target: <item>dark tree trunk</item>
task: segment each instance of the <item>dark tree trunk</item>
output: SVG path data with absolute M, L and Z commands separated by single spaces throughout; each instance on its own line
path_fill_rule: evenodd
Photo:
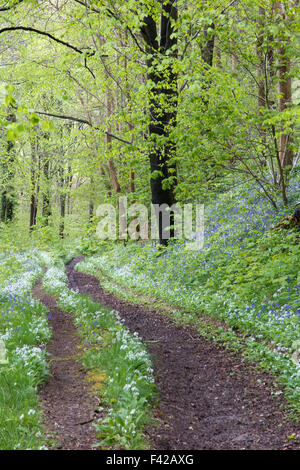
M 31 181 L 30 204 L 30 213 L 29 230 L 31 233 L 35 226 L 37 221 L 38 197 L 39 193 L 39 170 L 40 172 L 39 164 L 40 162 L 38 154 L 38 140 L 36 137 L 36 141 L 32 142 L 31 143 L 32 158 L 31 165 Z
M 5 223 L 13 220 L 16 201 L 14 191 L 14 187 L 13 183 L 14 173 L 13 167 L 14 161 L 13 149 L 14 145 L 12 141 L 7 141 L 7 152 L 8 160 L 3 165 L 4 185 L 5 185 L 1 195 L 1 221 Z M 16 122 L 16 117 L 12 112 L 7 118 L 7 120 L 12 122 Z
M 30 200 L 30 229 L 29 227 L 30 232 L 32 232 L 36 224 L 37 218 L 37 199 L 36 195 L 32 194 Z
M 204 40 L 204 44 L 201 48 L 201 58 L 206 72 L 210 70 L 213 64 L 215 45 L 215 26 L 213 23 L 204 28 L 203 34 Z M 211 79 L 209 73 L 208 75 L 204 74 L 202 87 L 203 93 L 202 97 L 203 107 L 203 112 L 206 111 L 209 104 L 209 99 L 207 93 L 211 85 Z M 237 60 L 236 56 L 232 56 L 234 60 Z
M 93 219 L 94 215 L 94 179 L 92 176 L 90 180 L 91 187 L 90 194 L 89 211 L 89 223 L 91 223 Z
M 91 201 L 90 200 L 89 207 L 89 222 L 91 223 L 93 219 L 94 215 L 94 203 Z
M 49 225 L 49 219 L 51 215 L 52 211 L 51 210 L 50 187 L 50 163 L 48 158 L 44 163 L 43 168 L 45 181 L 44 182 L 46 186 L 44 192 L 43 192 L 42 213 L 44 227 Z
M 117 194 L 121 192 L 121 188 L 119 183 L 117 173 L 113 159 L 109 159 L 108 164 L 109 173 L 111 182 L 113 188 L 115 193 Z
M 59 236 L 64 239 L 65 219 L 66 199 L 65 185 L 64 170 L 62 167 L 59 170 L 59 178 L 60 194 L 59 198 L 60 204 L 60 217 L 59 232 Z
M 144 25 L 141 30 L 145 42 L 148 55 L 147 67 L 148 69 L 147 78 L 153 85 L 150 95 L 149 104 L 150 121 L 149 128 L 149 138 L 151 149 L 149 154 L 151 174 L 151 184 L 152 204 L 160 206 L 172 206 L 175 201 L 174 189 L 176 182 L 176 166 L 174 162 L 176 154 L 176 146 L 172 135 L 177 123 L 177 109 L 178 103 L 177 74 L 174 70 L 172 58 L 177 58 L 177 39 L 174 24 L 178 16 L 177 9 L 172 1 L 162 4 L 160 44 L 157 39 L 157 26 L 151 15 L 144 18 Z M 162 245 L 168 245 L 168 238 L 166 238 L 167 228 L 164 224 L 164 218 L 158 215 L 159 239 Z M 161 70 L 162 59 L 168 57 L 169 64 Z M 173 229 L 169 234 L 172 238 Z M 168 228 L 171 223 L 167 223 Z
M 71 164 L 69 163 L 68 167 L 67 186 L 66 205 L 66 209 L 68 214 L 72 213 L 72 206 L 71 191 L 73 182 L 73 178 Z
M 215 42 L 215 26 L 213 23 L 209 26 L 205 26 L 203 33 L 205 41 L 204 46 L 201 47 L 201 57 L 207 69 L 211 67 L 212 67 L 213 63 L 214 54 Z M 208 30 L 210 29 L 211 31 Z

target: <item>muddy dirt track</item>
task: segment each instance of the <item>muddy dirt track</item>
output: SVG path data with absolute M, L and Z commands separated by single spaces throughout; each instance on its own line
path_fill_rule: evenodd
M 97 408 L 98 403 L 95 397 L 91 394 L 89 384 L 85 379 L 85 372 L 78 361 L 80 354 L 80 340 L 73 322 L 72 315 L 66 313 L 59 309 L 54 298 L 43 291 L 39 281 L 32 292 L 36 297 L 47 306 L 50 312 L 49 317 L 49 322 L 53 330 L 52 338 L 47 347 L 51 362 L 50 369 L 51 375 L 45 386 L 41 388 L 39 394 L 44 416 L 44 421 L 48 435 L 58 442 L 58 448 L 65 450 L 89 450 L 97 442 L 96 431 L 92 424 L 92 420 L 98 417 Z
M 152 443 L 152 449 L 158 450 L 233 449 L 299 449 L 299 442 L 297 438 L 300 434 L 299 426 L 293 425 L 283 408 L 285 404 L 280 395 L 271 395 L 279 389 L 273 386 L 272 378 L 266 374 L 257 372 L 240 358 L 231 354 L 201 337 L 199 333 L 188 327 L 177 326 L 157 312 L 150 311 L 141 305 L 133 305 L 103 290 L 95 277 L 77 271 L 73 268 L 83 257 L 77 257 L 66 267 L 70 287 L 90 296 L 96 301 L 118 311 L 121 317 L 132 332 L 137 331 L 145 343 L 152 358 L 155 371 L 155 378 L 161 399 L 154 413 L 159 425 L 147 430 L 148 437 Z M 296 439 L 287 439 L 295 432 Z

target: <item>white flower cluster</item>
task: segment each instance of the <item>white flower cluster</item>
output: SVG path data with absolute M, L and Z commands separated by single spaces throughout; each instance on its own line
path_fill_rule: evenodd
M 16 365 L 21 364 L 26 370 L 27 375 L 31 376 L 35 376 L 39 373 L 40 369 L 46 370 L 47 366 L 46 361 L 46 352 L 38 347 L 33 347 L 26 345 L 16 348 L 13 354 L 12 362 Z
M 42 264 L 46 266 L 48 268 L 52 266 L 53 264 L 53 259 L 49 252 L 41 251 L 37 253 Z
M 43 284 L 46 288 L 50 288 L 51 290 L 55 290 L 64 289 L 67 279 L 66 275 L 63 270 L 58 267 L 54 266 L 53 266 L 48 269 L 48 270 L 43 279 Z
M 9 295 L 18 294 L 19 296 L 28 294 L 32 287 L 33 283 L 43 272 L 39 258 L 37 250 L 33 250 L 22 253 L 18 253 L 14 255 L 15 260 L 23 266 L 22 273 L 19 275 L 11 278 L 6 281 L 4 285 L 0 291 L 0 296 L 5 296 Z
M 124 391 L 130 391 L 135 398 L 139 398 L 139 393 L 138 382 L 154 383 L 153 371 L 150 358 L 137 333 L 131 334 L 126 327 L 118 325 L 119 326 L 110 328 L 110 330 L 113 334 L 112 344 L 119 347 L 120 353 L 122 357 L 122 361 L 126 361 L 126 366 L 128 371 L 127 376 L 127 382 L 124 387 Z M 117 374 L 116 377 L 111 379 L 111 382 L 118 379 Z
M 16 364 L 22 363 L 26 370 L 26 374 L 32 375 L 36 375 L 35 366 L 39 372 L 46 370 L 46 364 L 44 354 L 41 349 L 32 346 L 32 341 L 38 344 L 48 340 L 50 336 L 50 331 L 46 316 L 46 308 L 33 298 L 31 291 L 34 284 L 43 271 L 39 251 L 35 249 L 33 250 L 14 254 L 12 259 L 17 263 L 11 263 L 12 269 L 12 273 L 14 269 L 21 273 L 6 280 L 2 289 L 0 289 L 0 297 L 2 300 L 2 314 L 6 320 L 2 324 L 2 331 L 0 331 L 0 339 L 4 341 L 8 349 L 9 362 Z
M 6 328 L 6 329 L 5 333 L 0 334 L 0 340 L 4 341 L 5 342 L 11 339 L 14 333 L 13 329 L 9 328 Z

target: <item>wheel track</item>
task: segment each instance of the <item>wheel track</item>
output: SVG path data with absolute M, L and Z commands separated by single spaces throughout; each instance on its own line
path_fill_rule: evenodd
M 70 287 L 82 293 L 90 295 L 93 300 L 118 311 L 121 317 L 132 332 L 137 331 L 142 339 L 147 345 L 154 366 L 156 383 L 160 394 L 160 402 L 155 411 L 158 426 L 147 429 L 148 437 L 156 450 L 235 449 L 299 449 L 299 441 L 287 439 L 292 434 L 300 436 L 299 426 L 291 424 L 288 414 L 283 408 L 287 405 L 280 396 L 272 396 L 273 382 L 271 376 L 256 371 L 239 357 L 230 354 L 222 348 L 210 343 L 190 327 L 177 326 L 157 312 L 149 310 L 141 305 L 130 304 L 114 295 L 104 291 L 95 277 L 74 270 L 75 266 L 84 257 L 77 257 L 66 267 Z

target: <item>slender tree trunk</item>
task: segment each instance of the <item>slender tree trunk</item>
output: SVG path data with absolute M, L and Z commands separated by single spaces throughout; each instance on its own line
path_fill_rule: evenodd
M 111 129 L 110 119 L 112 115 L 113 109 L 113 104 L 112 99 L 111 92 L 107 87 L 106 95 L 106 99 L 107 121 L 107 126 L 106 131 L 107 129 L 106 140 L 106 148 L 108 159 L 108 166 L 110 178 L 113 189 L 116 194 L 121 192 L 121 188 L 119 183 L 114 161 L 111 157 L 112 147 L 112 139 L 110 135 Z
M 43 165 L 44 181 L 45 188 L 43 194 L 42 209 L 42 213 L 44 227 L 49 225 L 49 219 L 52 213 L 51 208 L 50 187 L 50 162 L 46 155 L 46 160 L 45 160 Z
M 135 191 L 135 171 L 132 169 L 130 169 L 130 189 L 129 187 L 130 193 L 134 193 Z
M 93 219 L 94 215 L 94 179 L 92 176 L 90 179 L 90 184 L 91 188 L 90 193 L 89 212 L 89 222 L 91 223 Z
M 278 111 L 283 112 L 288 107 L 291 102 L 292 96 L 292 84 L 290 75 L 291 67 L 291 61 L 287 51 L 287 47 L 289 40 L 288 38 L 280 39 L 280 44 L 277 51 L 277 63 L 278 85 Z M 279 157 L 283 168 L 292 168 L 294 155 L 290 147 L 292 140 L 291 134 L 286 134 L 282 126 L 279 142 Z M 289 20 L 282 2 L 275 2 L 275 8 L 278 21 L 288 24 Z
M 202 60 L 204 63 L 207 70 L 213 65 L 214 52 L 215 40 L 215 26 L 213 22 L 210 26 L 206 26 L 204 29 L 203 34 L 205 41 L 204 46 L 201 47 L 201 56 Z M 236 57 L 236 54 L 234 54 L 234 57 Z
M 5 223 L 13 220 L 14 216 L 14 212 L 16 203 L 13 180 L 14 176 L 13 163 L 14 165 L 14 156 L 13 151 L 14 145 L 12 141 L 7 141 L 7 148 L 6 146 L 7 154 L 7 161 L 2 165 L 4 180 L 4 188 L 1 195 L 1 221 Z M 8 115 L 7 120 L 12 122 L 16 122 L 16 116 L 12 113 Z
M 73 178 L 71 165 L 69 162 L 68 169 L 68 174 L 66 183 L 67 183 L 66 205 L 66 208 L 67 214 L 71 214 L 72 212 L 72 202 L 71 191 L 73 182 Z
M 112 139 L 111 135 L 112 130 L 111 125 L 111 117 L 113 113 L 113 100 L 111 91 L 109 87 L 110 85 L 109 78 L 110 80 L 109 74 L 109 70 L 105 61 L 105 58 L 101 58 L 103 63 L 105 71 L 105 76 L 107 81 L 106 94 L 106 118 L 107 122 L 106 127 L 106 150 L 108 165 L 108 171 L 113 189 L 115 193 L 121 193 L 121 188 L 118 179 L 118 177 L 113 158 L 111 157 L 112 149 Z M 99 40 L 102 45 L 103 42 L 103 38 L 99 37 Z
M 111 190 L 112 188 L 108 180 L 108 178 L 106 174 L 105 169 L 103 164 L 101 164 L 99 168 L 99 172 L 104 181 L 104 184 L 109 196 L 111 196 Z M 79 93 L 79 98 L 86 112 L 88 122 L 92 128 L 92 124 L 93 126 L 92 119 L 91 112 L 90 112 L 88 104 L 86 105 L 83 98 L 82 98 L 80 94 Z M 92 136 L 94 151 L 96 156 L 99 155 L 99 149 L 96 137 L 95 138 L 95 135 Z M 102 41 L 100 37 L 99 39 L 102 44 Z
M 261 6 L 259 7 L 258 26 L 258 35 L 256 47 L 256 52 L 258 59 L 259 64 L 258 65 L 258 105 L 259 109 L 266 107 L 266 103 L 265 76 L 266 69 L 265 65 L 265 57 L 263 47 L 265 30 L 264 26 L 265 20 L 265 9 Z
M 64 239 L 65 219 L 66 199 L 65 182 L 64 171 L 63 167 L 60 167 L 59 172 L 59 180 L 60 194 L 59 198 L 60 204 L 60 217 L 59 232 L 59 236 Z
M 31 168 L 31 182 L 30 205 L 30 215 L 29 228 L 29 232 L 32 232 L 37 222 L 38 199 L 39 191 L 40 164 L 39 152 L 38 139 L 37 135 L 35 139 L 31 144 L 32 155 Z
M 119 183 L 117 173 L 113 159 L 111 159 L 108 161 L 108 165 L 110 177 L 113 189 L 116 194 L 121 192 L 121 188 Z M 110 144 L 107 143 L 107 148 L 109 152 Z
M 89 206 L 89 222 L 91 223 L 93 219 L 94 215 L 94 205 L 93 201 L 90 201 Z

